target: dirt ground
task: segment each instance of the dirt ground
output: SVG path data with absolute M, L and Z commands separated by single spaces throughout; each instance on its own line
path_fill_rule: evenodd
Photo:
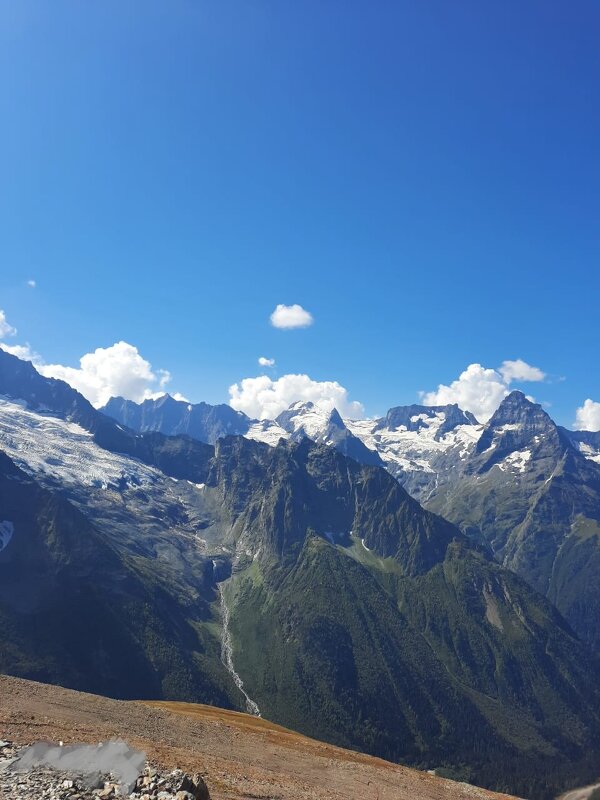
M 118 701 L 6 676 L 0 676 L 0 737 L 21 744 L 42 740 L 69 743 L 94 743 L 120 737 L 141 750 L 165 768 L 203 773 L 213 800 L 412 800 L 488 800 L 507 797 L 464 784 L 447 781 L 428 774 L 309 739 L 262 719 L 207 706 L 181 703 L 150 703 Z

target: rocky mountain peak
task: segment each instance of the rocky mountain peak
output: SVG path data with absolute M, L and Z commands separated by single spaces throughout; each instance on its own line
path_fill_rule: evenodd
M 451 404 L 443 406 L 427 406 L 416 404 L 405 406 L 400 406 L 390 409 L 385 416 L 378 421 L 375 430 L 389 429 L 394 431 L 402 428 L 413 433 L 436 425 L 436 438 L 438 439 L 450 432 L 460 425 L 477 425 L 478 421 L 470 412 L 464 411 L 456 404 Z
M 529 399 L 521 391 L 512 391 L 502 402 L 487 424 L 476 446 L 475 455 L 486 456 L 482 468 L 487 470 L 511 453 L 520 452 L 525 458 L 538 457 L 558 457 L 569 445 L 568 441 L 541 405 Z
M 334 426 L 338 428 L 345 428 L 343 420 L 337 409 L 333 408 L 329 415 L 329 424 Z

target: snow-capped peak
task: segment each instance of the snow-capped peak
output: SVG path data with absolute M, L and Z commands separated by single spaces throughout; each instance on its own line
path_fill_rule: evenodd
M 296 402 L 278 416 L 275 421 L 278 425 L 295 438 L 302 435 L 314 440 L 319 440 L 328 429 L 333 415 L 336 425 L 342 419 L 336 411 L 309 401 L 307 402 Z

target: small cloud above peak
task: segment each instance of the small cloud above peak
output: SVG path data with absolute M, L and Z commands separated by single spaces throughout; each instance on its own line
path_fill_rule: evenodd
M 258 364 L 263 367 L 271 367 L 275 366 L 275 359 L 269 358 L 262 356 L 261 355 L 258 359 Z
M 313 324 L 314 320 L 312 314 L 298 304 L 294 304 L 289 306 L 282 304 L 278 304 L 270 316 L 270 321 L 272 326 L 280 329 L 306 328 Z
M 502 376 L 505 382 L 508 384 L 515 380 L 527 382 L 537 382 L 542 381 L 546 378 L 546 374 L 542 370 L 537 367 L 530 365 L 522 359 L 505 360 L 499 368 L 498 371 Z
M 32 279 L 29 279 L 27 282 L 27 286 L 31 288 L 36 288 L 36 280 Z

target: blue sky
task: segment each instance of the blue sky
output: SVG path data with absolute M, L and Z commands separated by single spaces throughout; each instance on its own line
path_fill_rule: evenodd
M 414 2 L 292 1 L 38 2 L 0 0 L 0 307 L 18 333 L 6 343 L 28 343 L 49 364 L 77 367 L 82 355 L 124 341 L 136 347 L 153 368 L 171 372 L 168 388 L 193 400 L 226 401 L 230 384 L 267 372 L 273 381 L 289 373 L 307 374 L 315 381 L 338 381 L 369 415 L 418 399 L 418 393 L 451 383 L 473 362 L 496 369 L 506 360 L 522 359 L 546 373 L 544 381 L 512 384 L 551 404 L 552 416 L 569 425 L 586 397 L 600 402 L 598 315 L 600 291 L 600 109 L 597 91 L 600 79 L 600 6 L 595 2 Z M 273 328 L 268 319 L 277 304 L 299 304 L 311 313 L 315 323 L 300 330 Z M 276 367 L 263 369 L 256 362 L 260 355 L 275 359 Z

